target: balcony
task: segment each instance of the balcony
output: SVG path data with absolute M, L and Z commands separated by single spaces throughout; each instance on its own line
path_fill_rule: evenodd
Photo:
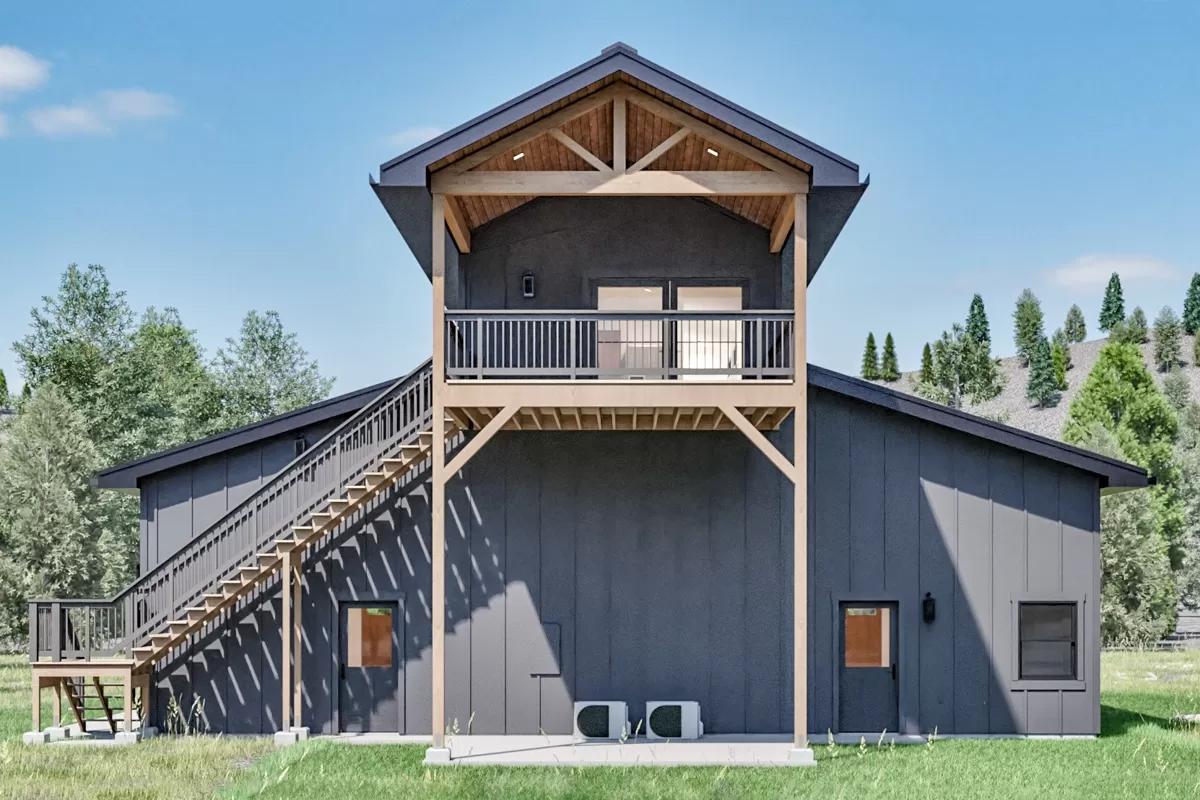
M 791 381 L 794 376 L 794 314 L 791 310 L 705 311 L 535 311 L 447 310 L 445 314 L 446 379 L 454 381 L 530 381 L 595 380 L 724 382 L 729 381 Z

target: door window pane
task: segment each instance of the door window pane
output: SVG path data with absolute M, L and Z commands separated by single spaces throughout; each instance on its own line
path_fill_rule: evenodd
M 663 322 L 656 320 L 635 320 L 599 320 L 596 328 L 597 364 L 600 371 L 640 370 L 657 372 L 663 365 Z M 661 311 L 664 307 L 664 289 L 660 286 L 599 286 L 597 290 L 597 309 L 603 311 Z
M 717 371 L 709 374 L 683 374 L 684 378 L 703 380 L 739 379 L 737 372 L 743 364 L 743 328 L 740 320 L 680 320 L 676 332 L 676 364 L 683 373 L 698 370 Z M 680 286 L 676 291 L 677 309 L 681 311 L 737 311 L 742 309 L 742 288 L 737 286 L 713 286 L 691 287 Z
M 1019 679 L 1072 680 L 1077 678 L 1077 607 L 1075 603 L 1020 603 L 1018 612 L 1019 646 Z
M 848 607 L 843 609 L 844 641 L 844 666 L 848 668 L 887 668 L 891 666 L 892 660 L 890 607 L 873 608 Z
M 392 608 L 352 607 L 347 611 L 347 667 L 373 667 L 390 668 L 392 664 Z

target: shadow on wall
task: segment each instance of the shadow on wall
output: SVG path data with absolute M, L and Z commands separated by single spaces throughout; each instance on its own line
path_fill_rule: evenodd
M 713 733 L 790 732 L 792 698 L 791 487 L 739 433 L 529 433 L 499 434 L 447 488 L 447 723 L 475 733 L 570 733 L 573 700 L 624 699 L 636 723 L 647 699 L 696 699 L 702 703 L 706 729 Z M 1096 600 L 1095 482 L 1091 476 L 815 390 L 810 409 L 810 731 L 839 730 L 837 605 L 844 600 L 895 601 L 899 607 L 898 711 L 901 732 L 1086 733 L 1098 730 L 1098 653 L 1093 625 L 1083 629 L 1085 691 L 1013 689 L 1015 598 L 1038 595 Z M 430 543 L 427 475 L 420 475 L 380 500 L 306 561 L 303 610 L 304 723 L 324 733 L 341 728 L 339 606 L 352 601 L 396 602 L 401 670 L 393 719 L 374 720 L 383 729 L 422 734 L 430 729 Z M 212 731 L 267 732 L 279 726 L 279 601 L 274 587 L 244 603 L 235 615 L 160 672 L 158 710 L 163 713 L 171 689 L 185 707 L 199 694 Z M 935 622 L 921 622 L 920 605 L 926 591 L 938 602 Z M 773 437 L 786 453 L 791 439 L 790 422 Z M 392 715 L 382 699 L 369 712 Z

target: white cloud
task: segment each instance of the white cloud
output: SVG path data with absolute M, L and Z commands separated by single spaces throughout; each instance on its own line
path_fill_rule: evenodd
M 433 126 L 414 126 L 395 133 L 388 137 L 389 143 L 395 147 L 408 149 L 423 143 L 441 134 L 444 129 Z
M 94 109 L 81 105 L 72 106 L 52 106 L 35 109 L 28 112 L 26 116 L 31 127 L 39 134 L 52 137 L 64 137 L 78 135 L 89 135 L 109 132 L 110 128 Z
M 45 83 L 49 76 L 50 66 L 48 62 L 38 59 L 26 51 L 11 45 L 0 45 L 0 98 L 18 94 L 38 87 Z
M 103 91 L 99 95 L 99 105 L 104 116 L 111 121 L 117 121 L 129 119 L 151 119 L 172 116 L 177 113 L 177 104 L 173 98 L 165 94 L 152 92 L 138 88 Z
M 122 123 L 133 121 L 141 121 L 172 116 L 178 112 L 178 105 L 171 96 L 138 88 L 102 91 L 92 98 L 71 105 L 50 106 L 31 110 L 25 116 L 34 131 L 44 136 L 62 137 L 111 133 Z
M 1180 271 L 1171 264 L 1148 256 L 1126 255 L 1086 255 L 1049 270 L 1048 275 L 1051 281 L 1059 286 L 1070 289 L 1091 289 L 1105 286 L 1113 272 L 1119 273 L 1122 285 L 1141 283 L 1145 284 L 1176 280 Z

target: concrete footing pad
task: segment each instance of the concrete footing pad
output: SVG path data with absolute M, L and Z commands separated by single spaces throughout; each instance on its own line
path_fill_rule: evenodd
M 808 748 L 792 748 L 788 753 L 788 764 L 792 766 L 815 766 L 816 763 L 812 749 Z
M 49 744 L 50 738 L 48 731 L 32 731 L 22 734 L 22 744 L 29 745 Z
M 442 748 L 430 747 L 425 751 L 424 763 L 428 765 L 447 765 L 451 763 L 451 752 L 449 748 Z
M 293 730 L 288 730 L 284 731 L 277 731 L 274 735 L 274 743 L 276 747 L 283 747 L 296 744 L 300 739 L 299 735 Z
M 113 737 L 114 744 L 119 745 L 132 745 L 137 743 L 141 737 L 140 733 L 136 731 L 118 731 Z
M 61 726 L 59 727 L 49 727 L 44 731 L 48 736 L 50 741 L 58 741 L 70 738 L 74 729 L 70 726 Z
M 308 727 L 294 726 L 289 729 L 289 731 L 297 736 L 297 741 L 306 741 L 309 737 L 310 731 Z

